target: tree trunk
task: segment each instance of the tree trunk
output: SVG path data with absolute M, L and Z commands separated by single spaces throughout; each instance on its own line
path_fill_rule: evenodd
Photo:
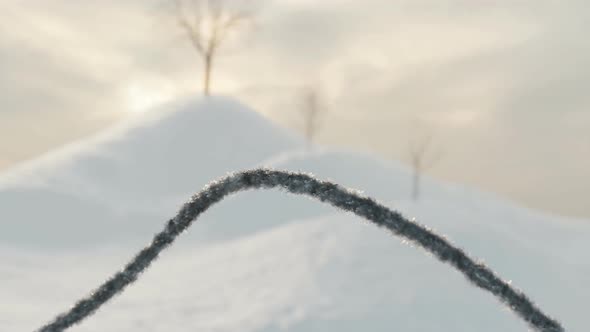
M 314 136 L 313 120 L 309 117 L 306 119 L 305 128 L 305 136 L 307 149 L 309 150 L 313 144 Z
M 206 97 L 210 95 L 210 78 L 212 63 L 212 54 L 206 54 L 204 60 L 204 66 L 205 64 L 204 72 L 203 93 Z
M 412 190 L 412 197 L 413 201 L 418 201 L 420 193 L 420 171 L 416 169 L 415 168 L 413 173 Z

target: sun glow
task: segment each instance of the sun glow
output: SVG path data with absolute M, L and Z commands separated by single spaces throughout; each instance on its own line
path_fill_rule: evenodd
M 148 111 L 158 105 L 163 103 L 172 98 L 170 90 L 166 88 L 156 88 L 152 86 L 148 86 L 134 83 L 128 86 L 125 92 L 126 109 L 133 113 L 140 113 Z

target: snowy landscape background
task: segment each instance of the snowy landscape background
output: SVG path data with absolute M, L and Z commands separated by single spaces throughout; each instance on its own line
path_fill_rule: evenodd
M 190 196 L 229 172 L 261 167 L 306 172 L 365 194 L 442 235 L 509 281 L 570 331 L 587 331 L 586 307 L 589 302 L 590 206 L 587 193 L 590 186 L 590 105 L 586 86 L 590 86 L 590 43 L 585 35 L 590 28 L 589 1 L 519 0 L 470 1 L 458 0 L 108 0 L 98 1 L 0 1 L 0 164 L 0 331 L 32 331 L 44 325 L 113 274 L 149 242 Z M 128 289 L 71 331 L 295 331 L 526 331 L 529 327 L 489 294 L 470 285 L 462 275 L 415 246 L 359 218 L 308 199 L 272 190 L 239 193 L 210 209 Z
M 278 127 L 231 98 L 211 97 L 204 99 L 192 98 L 162 106 L 158 112 L 146 113 L 87 141 L 79 142 L 25 164 L 3 175 L 0 193 L 1 260 L 0 275 L 1 331 L 30 331 L 41 326 L 116 271 L 174 215 L 182 202 L 210 181 L 231 171 L 262 166 L 305 172 L 360 190 L 443 234 L 521 288 L 547 312 L 561 320 L 569 332 L 585 330 L 584 313 L 590 290 L 585 286 L 590 266 L 586 258 L 590 225 L 586 220 L 556 217 L 520 207 L 491 195 L 425 178 L 423 197 L 418 203 L 409 198 L 411 171 L 405 166 L 383 161 L 371 155 L 316 147 L 310 150 L 298 135 Z M 339 212 L 305 198 L 272 191 L 246 193 L 227 199 L 207 213 L 131 287 L 72 331 L 191 331 L 300 331 L 363 330 L 384 331 L 394 329 L 413 331 L 523 331 L 528 328 L 491 296 L 469 285 L 461 275 L 418 249 L 353 216 Z

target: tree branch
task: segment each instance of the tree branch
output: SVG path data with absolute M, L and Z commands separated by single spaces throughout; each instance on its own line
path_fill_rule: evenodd
M 205 53 L 205 48 L 203 42 L 203 37 L 201 32 L 202 16 L 199 9 L 194 11 L 194 22 L 192 23 L 186 16 L 185 12 L 184 7 L 181 0 L 174 1 L 176 6 L 177 16 L 180 27 L 184 30 L 192 45 L 196 49 L 199 54 L 204 55 Z

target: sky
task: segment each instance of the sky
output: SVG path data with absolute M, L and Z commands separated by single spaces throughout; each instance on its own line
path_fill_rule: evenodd
M 564 215 L 590 217 L 587 190 L 590 184 L 590 43 L 586 35 L 590 28 L 590 3 L 584 0 L 325 0 L 234 0 L 230 2 L 252 8 L 253 19 L 227 38 L 213 64 L 212 93 L 234 96 L 279 124 L 301 130 L 302 91 L 310 87 L 319 93 L 323 111 L 319 143 L 371 151 L 386 158 L 409 162 L 409 143 L 424 136 L 433 137 L 430 153 L 435 160 L 426 173 L 441 179 L 481 188 L 532 207 Z M 202 62 L 177 24 L 170 0 L 112 0 L 90 1 L 46 0 L 0 0 L 0 71 L 0 170 L 68 142 L 85 137 L 161 102 L 201 92 Z

